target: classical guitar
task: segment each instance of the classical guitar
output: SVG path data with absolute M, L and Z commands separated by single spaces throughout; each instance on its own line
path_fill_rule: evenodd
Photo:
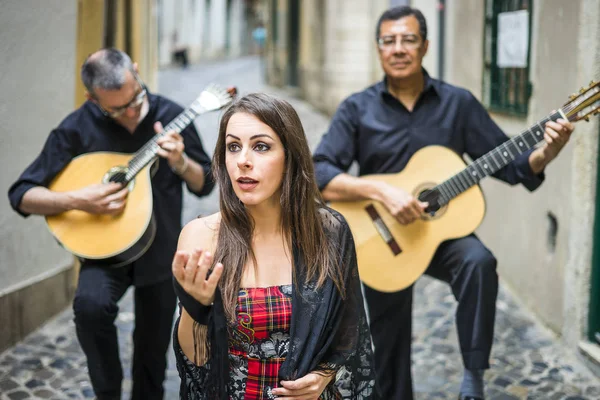
M 374 289 L 384 292 L 398 291 L 411 285 L 425 272 L 439 244 L 446 240 L 465 236 L 473 232 L 482 222 L 485 211 L 484 197 L 478 184 L 480 180 L 494 173 L 514 160 L 518 155 L 535 146 L 543 140 L 545 123 L 561 118 L 573 122 L 585 119 L 600 112 L 600 83 L 592 82 L 587 89 L 583 89 L 560 109 L 536 123 L 519 135 L 507 141 L 476 160 L 467 166 L 461 157 L 453 151 L 441 146 L 428 146 L 415 153 L 402 172 L 395 174 L 368 175 L 364 178 L 383 181 L 405 190 L 429 205 L 421 219 L 409 225 L 401 225 L 380 203 L 372 201 L 344 202 L 332 202 L 331 207 L 342 213 L 348 221 L 356 243 L 359 273 L 363 282 Z
M 113 152 L 96 152 L 84 154 L 74 158 L 53 180 L 49 186 L 50 190 L 60 192 L 76 190 L 95 183 L 117 182 L 127 186 L 129 190 L 127 201 L 124 211 L 117 216 L 103 215 L 95 215 L 79 210 L 72 210 L 56 215 L 46 217 L 47 224 L 52 234 L 64 248 L 82 260 L 93 260 L 98 264 L 117 267 L 130 263 L 141 256 L 150 246 L 155 236 L 156 226 L 153 214 L 153 205 L 151 181 L 151 167 L 157 159 L 158 139 L 170 131 L 181 132 L 198 116 L 206 112 L 218 110 L 231 103 L 236 93 L 236 88 L 223 89 L 215 85 L 209 85 L 195 101 L 133 155 Z

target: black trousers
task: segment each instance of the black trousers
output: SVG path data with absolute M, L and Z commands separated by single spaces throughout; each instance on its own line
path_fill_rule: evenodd
M 132 283 L 132 266 L 116 268 L 85 266 L 80 271 L 78 288 L 76 292 L 73 306 L 77 336 L 87 359 L 89 373 L 94 390 L 98 399 L 120 399 L 123 373 L 119 355 L 119 348 L 115 320 L 119 311 L 118 302 Z M 167 353 L 172 328 L 176 299 L 170 279 L 160 283 L 134 288 L 135 328 L 133 334 L 133 355 L 131 376 L 133 381 L 131 400 L 162 399 L 164 392 L 163 385 L 167 363 Z
M 466 237 L 445 242 L 438 248 L 427 270 L 426 274 L 450 284 L 453 293 L 458 302 L 456 321 L 461 352 L 465 367 L 469 369 L 489 369 L 489 360 L 493 339 L 498 281 L 496 269 L 496 259 L 477 237 L 471 235 Z M 375 349 L 374 357 L 377 377 L 376 381 L 382 399 L 391 400 L 413 400 L 411 365 L 412 313 L 413 286 L 398 292 L 383 293 L 365 286 L 365 296 L 369 312 L 370 327 Z

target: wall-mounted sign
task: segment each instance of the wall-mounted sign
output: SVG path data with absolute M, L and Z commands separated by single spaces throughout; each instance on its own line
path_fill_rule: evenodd
M 529 12 L 525 10 L 507 12 L 498 14 L 497 57 L 497 66 L 501 68 L 506 68 L 510 67 L 523 68 L 527 67 L 527 59 L 529 40 Z

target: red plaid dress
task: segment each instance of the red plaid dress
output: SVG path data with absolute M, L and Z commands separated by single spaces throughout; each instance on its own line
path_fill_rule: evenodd
M 291 290 L 291 285 L 259 288 L 240 289 L 236 311 L 237 315 L 237 326 L 230 327 L 229 338 L 229 348 L 231 372 L 234 381 L 229 387 L 235 391 L 230 393 L 232 397 L 247 400 L 262 399 L 269 398 L 271 389 L 278 386 L 278 372 L 287 355 L 292 307 Z
M 289 335 L 292 309 L 292 285 L 284 285 L 261 288 L 246 288 L 239 291 L 236 309 L 237 323 L 229 327 L 229 352 L 230 378 L 228 384 L 228 392 L 232 400 L 252 400 L 275 399 L 270 390 L 280 386 L 278 382 L 278 372 L 288 353 L 289 345 Z M 202 385 L 204 374 L 203 367 L 196 366 L 187 359 L 179 348 L 180 353 L 185 361 L 185 382 L 196 381 Z M 334 385 L 329 385 L 319 399 L 324 400 L 342 399 Z M 197 393 L 189 399 L 203 399 L 202 393 Z

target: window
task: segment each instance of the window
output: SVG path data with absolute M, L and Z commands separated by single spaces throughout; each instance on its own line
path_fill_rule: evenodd
M 531 93 L 531 84 L 529 80 L 529 70 L 532 4 L 532 0 L 486 0 L 485 28 L 484 37 L 484 69 L 483 87 L 484 101 L 488 108 L 492 111 L 516 115 L 527 115 L 528 103 Z

